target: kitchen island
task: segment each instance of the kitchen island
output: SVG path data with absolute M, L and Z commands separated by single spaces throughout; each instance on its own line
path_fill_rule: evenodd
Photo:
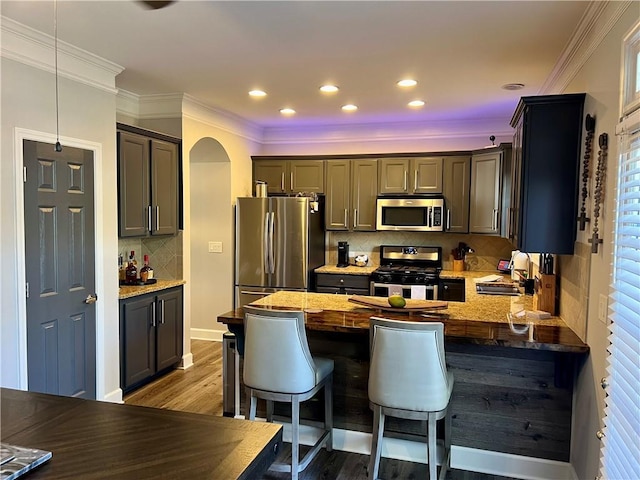
M 452 438 L 454 445 L 476 451 L 509 454 L 563 462 L 569 462 L 573 381 L 590 348 L 557 316 L 545 320 L 529 319 L 524 324 L 510 324 L 507 314 L 532 309 L 532 298 L 528 296 L 501 296 L 476 294 L 472 279 L 477 273 L 464 272 L 458 275 L 467 275 L 467 302 L 449 302 L 446 310 L 434 311 L 445 325 L 446 356 L 448 367 L 454 374 L 455 382 L 451 403 L 453 422 Z M 276 309 L 300 309 L 306 312 L 307 335 L 312 353 L 334 359 L 334 426 L 347 431 L 372 432 L 372 418 L 367 395 L 369 318 L 374 315 L 413 321 L 435 321 L 418 313 L 402 313 L 382 311 L 348 302 L 349 296 L 298 292 L 278 292 L 253 303 L 257 306 Z M 387 429 L 393 437 L 423 442 L 421 423 L 388 418 Z M 219 316 L 217 321 L 230 325 L 242 325 L 244 312 L 238 309 Z M 308 405 L 305 414 L 308 418 L 321 418 L 322 400 Z

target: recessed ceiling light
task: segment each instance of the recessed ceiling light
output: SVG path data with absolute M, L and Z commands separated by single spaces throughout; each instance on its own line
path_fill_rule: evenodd
M 352 104 L 346 104 L 341 107 L 343 111 L 345 111 L 350 112 L 355 111 L 359 108 L 356 105 Z
M 334 93 L 338 91 L 340 89 L 336 86 L 327 84 L 320 87 L 320 91 L 324 93 Z
M 284 115 L 293 115 L 297 112 L 294 109 L 290 108 L 282 108 L 281 110 L 280 108 L 280 113 Z
M 401 87 L 412 87 L 416 85 L 417 85 L 417 81 L 412 79 L 404 79 L 397 82 L 397 85 Z
M 265 91 L 259 90 L 255 89 L 257 90 L 253 90 L 249 91 L 249 95 L 253 97 L 263 97 L 267 95 Z
M 524 88 L 525 85 L 521 83 L 509 83 L 504 85 L 500 88 L 507 90 L 519 90 L 523 88 Z
M 417 108 L 421 107 L 425 105 L 425 102 L 421 100 L 414 100 L 410 102 L 409 101 L 408 106 L 413 108 Z

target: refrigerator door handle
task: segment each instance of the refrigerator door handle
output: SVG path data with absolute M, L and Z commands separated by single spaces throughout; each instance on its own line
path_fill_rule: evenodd
M 265 273 L 270 273 L 269 253 L 270 249 L 269 244 L 269 212 L 265 213 L 264 224 L 263 246 L 264 268 Z
M 269 273 L 275 273 L 275 267 L 274 244 L 274 221 L 275 223 L 274 216 L 275 216 L 274 212 L 270 212 L 270 223 L 269 227 L 270 231 L 269 235 L 270 241 L 269 240 L 270 246 L 270 269 Z

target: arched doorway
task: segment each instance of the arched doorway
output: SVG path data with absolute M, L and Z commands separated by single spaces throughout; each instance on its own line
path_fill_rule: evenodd
M 199 140 L 189 152 L 190 238 L 189 242 L 190 256 L 190 278 L 188 279 L 191 292 L 190 299 L 191 337 L 214 339 L 211 330 L 216 330 L 216 316 L 233 308 L 233 209 L 231 199 L 231 170 L 230 159 L 224 147 L 215 139 L 206 137 Z

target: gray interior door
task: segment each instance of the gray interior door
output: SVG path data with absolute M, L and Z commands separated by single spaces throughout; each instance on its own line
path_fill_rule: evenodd
M 55 152 L 52 144 L 24 140 L 24 161 L 26 176 L 24 187 L 25 223 L 25 263 L 27 286 L 27 331 L 28 389 L 33 391 L 95 399 L 96 394 L 95 283 L 93 152 L 64 146 L 62 153 Z

